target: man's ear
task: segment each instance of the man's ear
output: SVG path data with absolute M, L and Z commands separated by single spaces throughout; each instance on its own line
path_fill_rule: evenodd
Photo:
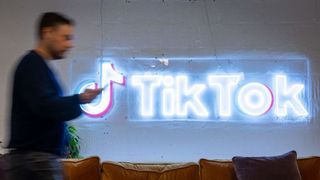
M 53 28 L 51 27 L 44 27 L 41 32 L 42 36 L 41 35 L 42 39 L 46 39 L 46 38 L 50 37 L 53 30 Z

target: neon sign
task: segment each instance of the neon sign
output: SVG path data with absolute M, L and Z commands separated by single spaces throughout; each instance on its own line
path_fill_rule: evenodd
M 282 72 L 268 72 L 270 75 L 266 78 L 260 80 L 253 78 L 252 73 L 237 71 L 237 73 L 232 72 L 212 72 L 208 71 L 191 76 L 187 73 L 179 71 L 174 75 L 170 69 L 164 72 L 157 71 L 153 72 L 149 70 L 143 73 L 139 71 L 132 71 L 125 73 L 126 77 L 122 74 L 116 71 L 112 63 L 101 61 L 100 78 L 100 82 L 87 82 L 78 87 L 78 92 L 82 92 L 87 88 L 91 88 L 106 87 L 98 101 L 91 104 L 86 104 L 81 106 L 82 110 L 90 117 L 102 117 L 108 114 L 113 107 L 114 91 L 113 83 L 125 87 L 128 99 L 126 106 L 129 118 L 137 120 L 149 119 L 158 120 L 181 120 L 185 119 L 204 120 L 218 120 L 239 119 L 248 117 L 257 118 L 286 119 L 303 118 L 304 120 L 310 116 L 309 109 L 306 99 L 308 92 L 305 86 L 305 81 L 301 78 Z M 126 78 L 129 83 L 125 83 Z
M 199 97 L 204 89 L 205 89 L 205 85 L 200 84 L 196 84 L 189 88 L 188 85 L 188 76 L 176 76 L 175 78 L 171 76 L 166 76 L 140 75 L 132 75 L 132 83 L 133 87 L 137 87 L 139 90 L 141 106 L 140 111 L 142 116 L 154 116 L 154 97 L 157 97 L 154 90 L 162 85 L 164 88 L 161 94 L 162 102 L 162 114 L 165 116 L 174 116 L 172 115 L 181 116 L 187 116 L 189 112 L 189 109 L 198 116 L 203 117 L 208 116 L 208 111 L 202 103 Z
M 113 102 L 113 83 L 117 83 L 121 85 L 125 85 L 125 78 L 122 74 L 117 72 L 114 67 L 113 64 L 107 62 L 103 62 L 101 65 L 101 74 L 100 87 L 105 87 L 103 91 L 102 92 L 101 97 L 98 103 L 94 103 L 81 105 L 81 107 L 84 113 L 90 117 L 99 117 L 103 116 L 109 112 L 112 106 Z M 80 87 L 79 88 L 78 93 L 82 92 L 86 89 L 95 89 L 99 88 L 99 87 L 98 83 L 94 82 L 89 82 L 85 84 L 84 84 Z
M 207 84 L 197 84 L 189 85 L 187 76 L 172 76 L 134 75 L 131 82 L 140 96 L 140 103 L 141 101 L 140 112 L 141 116 L 146 117 L 151 117 L 155 115 L 155 105 L 154 98 L 160 96 L 162 100 L 161 104 L 162 114 L 164 117 L 171 116 L 185 117 L 189 114 L 194 114 L 200 117 L 208 117 L 210 111 L 201 100 L 201 96 L 207 88 Z M 275 84 L 273 95 L 271 88 L 259 82 L 250 82 L 240 87 L 236 96 L 239 110 L 250 116 L 259 116 L 265 114 L 272 108 L 275 100 L 275 115 L 281 117 L 286 116 L 288 108 L 292 109 L 296 116 L 308 116 L 308 112 L 301 101 L 298 97 L 304 88 L 304 84 L 297 84 L 287 85 L 287 76 L 278 74 L 273 77 Z M 221 75 L 210 74 L 207 78 L 209 86 L 214 88 L 218 98 L 216 103 L 219 110 L 217 116 L 231 116 L 232 114 L 231 104 L 234 103 L 232 98 L 236 90 L 235 88 L 244 76 L 242 72 L 241 74 Z M 159 94 L 155 94 L 155 88 L 162 88 L 161 93 Z

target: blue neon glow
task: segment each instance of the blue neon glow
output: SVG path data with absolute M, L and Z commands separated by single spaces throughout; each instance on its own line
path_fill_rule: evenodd
M 278 62 L 267 61 L 267 66 L 260 65 L 260 61 L 246 61 L 242 64 L 237 61 L 227 61 L 221 60 L 213 61 L 205 59 L 201 59 L 194 62 L 192 60 L 185 62 L 183 58 L 171 62 L 170 58 L 164 60 L 159 58 L 157 61 L 139 61 L 133 60 L 125 63 L 129 66 L 117 66 L 126 68 L 125 73 L 130 82 L 121 93 L 126 93 L 125 97 L 120 99 L 127 99 L 127 107 L 121 102 L 129 119 L 142 120 L 188 120 L 251 121 L 250 117 L 266 122 L 270 120 L 276 123 L 279 118 L 285 121 L 294 119 L 298 116 L 299 121 L 308 121 L 310 106 L 308 102 L 309 88 L 309 82 L 305 80 L 308 75 L 305 63 L 298 60 L 290 61 L 290 65 L 286 62 L 279 65 L 283 66 L 270 66 L 279 64 Z M 87 88 L 96 88 L 107 86 L 98 100 L 93 103 L 80 106 L 89 117 L 100 117 L 110 112 L 114 98 L 112 84 L 114 82 L 123 86 L 125 81 L 123 75 L 115 71 L 113 65 L 109 62 L 101 62 L 100 81 L 83 83 L 79 88 L 78 92 L 82 92 Z M 284 65 L 291 66 L 292 62 L 298 64 L 284 70 Z M 190 64 L 194 64 L 198 72 L 195 72 Z M 255 67 L 257 66 L 261 66 L 258 71 Z M 252 66 L 247 67 L 248 62 Z M 121 111 L 119 108 L 114 111 Z M 138 68 L 134 68 L 137 63 Z M 228 68 L 224 68 L 226 64 Z
M 231 116 L 232 112 L 232 111 L 231 107 L 232 103 L 233 92 L 236 86 L 243 77 L 242 73 L 238 74 L 234 74 L 220 75 L 209 75 L 208 77 L 208 81 L 209 85 L 215 89 L 216 89 L 215 93 L 217 93 L 218 100 L 216 104 L 217 104 L 219 111 L 219 116 L 227 117 Z
M 268 87 L 260 83 L 254 82 L 245 85 L 240 88 L 237 99 L 240 110 L 244 113 L 251 116 L 259 116 L 263 114 L 264 114 L 270 110 L 273 104 L 273 97 L 272 93 Z
M 132 78 L 131 85 L 132 83 L 133 87 L 138 87 L 140 93 L 139 94 L 141 98 L 140 99 L 141 104 L 140 109 L 141 116 L 145 116 L 149 117 L 154 115 L 154 109 L 155 103 L 154 105 L 155 92 L 155 88 L 159 87 L 160 86 L 162 81 L 162 77 L 161 76 L 153 75 L 133 75 Z
M 184 75 L 185 76 L 181 75 L 180 76 L 176 76 L 176 84 L 177 84 L 175 97 L 176 95 L 176 115 L 178 116 L 185 117 L 189 114 L 189 110 L 197 116 L 204 117 L 208 117 L 209 113 L 207 109 L 202 102 L 200 97 L 206 88 L 207 87 L 203 84 L 194 84 L 194 85 L 190 87 L 188 83 L 188 77 Z
M 287 81 L 287 76 L 285 75 L 276 75 L 274 79 L 275 85 L 275 112 L 276 116 L 283 117 L 288 115 L 288 108 L 292 109 L 296 116 L 308 116 L 308 113 L 306 109 L 300 99 L 299 96 L 303 91 L 304 89 L 304 85 L 302 84 L 293 84 L 289 87 Z

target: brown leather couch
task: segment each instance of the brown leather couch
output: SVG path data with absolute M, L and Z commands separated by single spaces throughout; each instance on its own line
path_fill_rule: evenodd
M 108 161 L 100 163 L 99 157 L 90 157 L 82 159 L 66 159 L 62 160 L 66 180 L 236 180 L 236 177 L 232 161 L 200 159 L 199 163 L 170 163 L 162 164 L 164 163 L 152 164 L 142 163 L 114 162 Z M 320 180 L 320 157 L 309 157 L 305 158 L 299 158 L 297 161 L 302 180 Z

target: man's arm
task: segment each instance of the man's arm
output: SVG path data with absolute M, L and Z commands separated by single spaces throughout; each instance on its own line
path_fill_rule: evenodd
M 43 118 L 61 121 L 65 121 L 73 119 L 81 115 L 81 112 L 79 95 L 75 95 L 62 97 L 57 93 L 57 88 L 49 75 L 47 67 L 41 62 L 34 61 L 27 64 L 22 68 L 18 75 L 18 91 L 27 106 L 32 113 L 41 118 Z

